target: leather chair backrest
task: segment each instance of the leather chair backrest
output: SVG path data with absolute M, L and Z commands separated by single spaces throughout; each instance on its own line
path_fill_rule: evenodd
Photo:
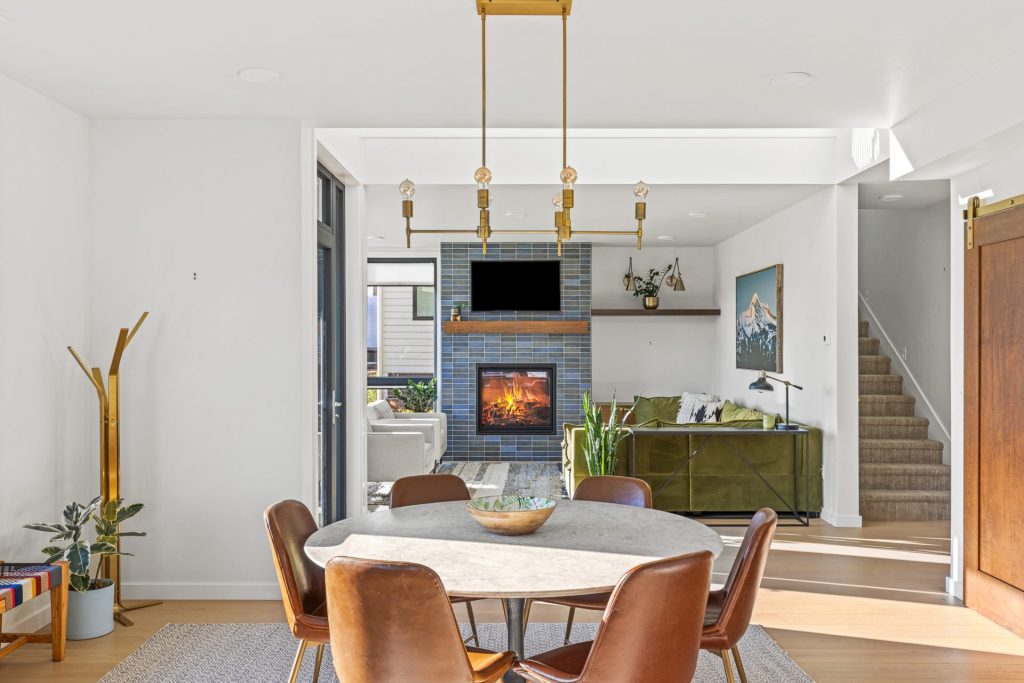
M 331 559 L 326 568 L 328 616 L 333 658 L 339 680 L 349 683 L 406 683 L 414 681 L 435 681 L 449 683 L 473 683 L 473 673 L 451 605 L 439 577 L 429 568 L 419 564 L 367 560 L 341 556 Z
M 664 559 L 635 567 L 622 578 L 613 593 L 578 683 L 608 683 L 612 681 L 635 681 L 690 682 L 696 669 L 707 596 L 710 586 L 713 558 L 709 551 Z
M 748 628 L 778 519 L 775 511 L 769 508 L 762 508 L 752 518 L 723 589 L 725 595 L 718 623 L 730 642 L 738 642 Z
M 449 474 L 427 474 L 404 477 L 395 482 L 392 487 L 390 507 L 393 509 L 413 505 L 441 502 L 470 500 L 471 496 L 467 486 L 460 477 Z
M 648 508 L 652 508 L 652 493 L 649 485 L 645 481 L 636 478 L 620 476 L 591 476 L 580 481 L 573 496 L 573 500 L 613 503 Z
M 296 617 L 303 614 L 313 614 L 323 606 L 325 599 L 324 570 L 310 559 L 304 551 L 304 543 L 318 528 L 310 510 L 302 503 L 295 500 L 285 500 L 270 506 L 264 513 L 265 523 L 289 625 L 294 633 Z

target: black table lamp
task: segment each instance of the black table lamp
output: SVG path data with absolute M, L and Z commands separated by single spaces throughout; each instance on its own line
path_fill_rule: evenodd
M 756 381 L 749 385 L 750 390 L 761 392 L 769 392 L 774 390 L 773 386 L 769 383 L 769 380 L 783 384 L 786 388 L 786 395 L 785 399 L 786 407 L 785 423 L 776 425 L 776 430 L 792 430 L 799 429 L 799 426 L 790 424 L 789 415 L 789 391 L 790 387 L 801 391 L 804 388 L 785 380 L 767 375 L 765 371 L 761 371 Z

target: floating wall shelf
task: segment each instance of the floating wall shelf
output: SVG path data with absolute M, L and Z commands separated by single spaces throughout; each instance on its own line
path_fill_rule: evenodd
M 489 321 L 485 320 L 464 320 L 460 321 L 442 321 L 442 331 L 447 334 L 587 334 L 590 330 L 590 322 L 585 320 L 558 320 L 554 321 L 536 320 Z
M 721 313 L 720 309 L 662 309 L 662 308 L 651 310 L 641 308 L 631 309 L 593 309 L 591 312 L 592 316 L 707 316 L 719 316 Z

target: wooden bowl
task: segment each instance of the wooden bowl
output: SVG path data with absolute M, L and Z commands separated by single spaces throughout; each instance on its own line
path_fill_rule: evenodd
M 475 520 L 488 531 L 501 535 L 526 535 L 534 532 L 544 524 L 553 512 L 557 504 L 554 499 L 540 497 L 509 495 L 474 498 L 466 503 L 467 510 Z

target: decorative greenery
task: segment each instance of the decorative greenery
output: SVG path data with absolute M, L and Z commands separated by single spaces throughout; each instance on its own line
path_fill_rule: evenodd
M 507 512 L 524 511 L 546 509 L 555 506 L 556 502 L 550 498 L 507 494 L 503 495 L 474 498 L 469 501 L 468 505 L 475 509 L 484 511 Z
M 142 510 L 144 504 L 138 503 L 124 507 L 122 498 L 102 504 L 102 497 L 96 497 L 86 505 L 74 502 L 64 507 L 62 523 L 51 524 L 40 523 L 26 524 L 24 528 L 56 534 L 50 538 L 50 543 L 65 542 L 67 543 L 47 546 L 42 551 L 47 557 L 47 564 L 62 559 L 68 560 L 71 589 L 82 592 L 104 587 L 98 584 L 101 560 L 104 556 L 121 555 L 131 555 L 117 550 L 118 539 L 127 536 L 146 536 L 145 532 L 119 532 L 119 525 Z M 91 520 L 95 523 L 96 541 L 90 544 L 82 538 L 84 526 Z M 90 569 L 95 565 L 95 576 L 90 576 Z
M 623 439 L 631 433 L 625 424 L 632 412 L 632 408 L 619 419 L 617 402 L 613 396 L 609 421 L 605 425 L 600 407 L 593 401 L 586 391 L 583 396 L 584 423 L 585 435 L 583 446 L 590 476 L 611 475 L 615 473 L 618 448 Z
M 393 390 L 392 395 L 400 400 L 403 406 L 402 412 L 414 412 L 418 413 L 433 412 L 437 397 L 437 389 L 436 378 L 432 378 L 429 382 L 415 382 L 409 379 L 407 387 Z
M 668 273 L 672 270 L 672 265 L 670 264 L 661 270 L 653 268 L 650 268 L 646 276 L 634 276 L 635 288 L 633 292 L 633 296 L 638 298 L 643 297 L 657 297 Z

